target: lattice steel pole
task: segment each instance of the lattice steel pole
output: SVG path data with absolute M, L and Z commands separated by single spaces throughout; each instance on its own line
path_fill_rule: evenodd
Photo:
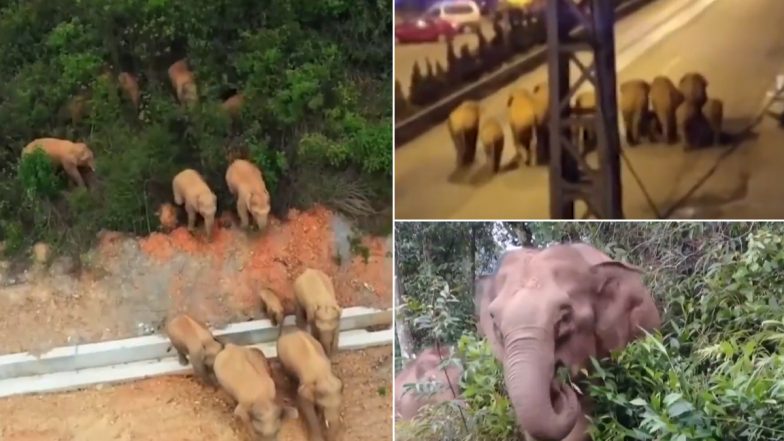
M 618 134 L 614 34 L 614 3 L 610 0 L 585 0 L 580 8 L 571 0 L 549 0 L 547 7 L 548 54 L 550 105 L 550 210 L 552 219 L 573 219 L 575 215 L 575 202 L 583 199 L 592 215 L 601 219 L 619 219 L 623 217 L 620 172 L 620 143 Z M 594 131 L 597 141 L 598 168 L 589 165 L 575 143 L 571 134 L 581 127 Z M 572 114 L 571 104 L 580 87 L 587 82 L 595 91 L 597 112 L 590 114 Z M 572 62 L 578 72 L 575 82 L 571 82 L 571 66 Z M 579 55 L 590 55 L 589 64 Z M 583 29 L 572 32 L 576 26 Z

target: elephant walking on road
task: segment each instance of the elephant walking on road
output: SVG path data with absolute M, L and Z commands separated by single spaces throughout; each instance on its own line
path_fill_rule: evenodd
M 644 335 L 642 330 L 651 331 L 661 326 L 661 319 L 653 298 L 644 284 L 640 269 L 612 259 L 597 249 L 585 244 L 562 244 L 543 249 L 517 249 L 504 254 L 495 273 L 477 282 L 477 297 L 474 302 L 478 310 L 479 325 L 490 344 L 496 357 L 503 363 L 506 387 L 521 430 L 538 441 L 587 440 L 587 421 L 584 415 L 586 402 L 581 403 L 571 387 L 560 382 L 555 374 L 557 366 L 561 364 L 569 368 L 573 376 L 580 376 L 580 370 L 590 366 L 590 357 L 603 357 Z

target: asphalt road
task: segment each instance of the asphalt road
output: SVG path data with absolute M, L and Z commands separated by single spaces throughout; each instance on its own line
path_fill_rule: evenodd
M 421 68 L 424 69 L 428 58 L 435 68 L 435 62 L 439 62 L 446 68 L 446 48 L 447 46 L 445 42 L 432 42 L 434 43 L 395 44 L 395 78 L 400 82 L 405 94 L 408 95 L 411 76 L 415 62 L 419 62 Z M 456 36 L 454 40 L 455 48 L 457 52 L 463 45 L 467 45 L 471 51 L 478 46 L 478 38 L 476 33 L 465 33 Z M 492 28 L 492 22 L 486 18 L 482 18 L 481 30 L 489 41 L 495 34 Z
M 708 93 L 725 101 L 725 126 L 728 132 L 738 131 L 760 112 L 767 91 L 773 87 L 775 75 L 784 69 L 784 0 L 659 0 L 616 24 L 616 45 L 619 82 L 634 78 L 652 79 L 655 75 L 664 74 L 676 80 L 687 71 L 702 71 L 709 79 Z M 549 217 L 548 171 L 546 167 L 522 168 L 492 176 L 488 171 L 481 151 L 469 177 L 457 183 L 448 180 L 454 166 L 454 150 L 445 125 L 441 124 L 396 150 L 395 174 L 396 182 L 396 217 L 404 219 L 545 219 Z M 686 153 L 680 146 L 648 145 L 625 150 L 659 212 L 666 211 L 715 165 L 725 149 L 718 148 Z M 719 204 L 748 197 L 749 182 L 757 169 L 771 169 L 770 161 L 779 158 L 784 166 L 783 155 L 760 154 L 745 144 L 722 163 L 718 175 L 694 196 L 695 204 Z M 625 164 L 623 170 L 624 213 L 627 218 L 652 218 L 655 214 Z M 505 123 L 505 103 L 511 84 L 482 101 L 483 117 L 494 117 Z M 530 88 L 547 76 L 544 67 L 518 79 L 517 84 Z M 504 163 L 513 157 L 511 138 L 507 128 Z M 777 135 L 784 141 L 783 135 L 767 133 L 762 137 L 770 144 Z M 716 216 L 735 217 L 725 211 Z

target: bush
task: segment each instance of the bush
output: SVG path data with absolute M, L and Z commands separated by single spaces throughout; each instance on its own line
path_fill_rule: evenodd
M 4 235 L 14 234 L 12 224 L 23 218 L 23 243 L 56 236 L 64 243 L 88 242 L 101 227 L 144 235 L 156 228 L 155 210 L 160 203 L 171 199 L 171 178 L 184 167 L 199 170 L 219 197 L 220 208 L 233 208 L 233 200 L 224 184 L 224 174 L 230 158 L 245 157 L 260 166 L 271 195 L 273 212 L 282 218 L 291 205 L 328 203 L 364 220 L 391 207 L 391 65 L 391 1 L 355 3 L 344 1 L 307 4 L 294 0 L 255 2 L 244 0 L 197 1 L 189 2 L 126 0 L 108 3 L 96 0 L 67 0 L 55 2 L 10 2 L 0 8 L 0 141 L 0 201 L 18 201 L 0 206 Z M 95 185 L 84 195 L 59 196 L 57 183 L 46 181 L 44 165 L 16 164 L 24 144 L 44 135 L 87 142 L 96 157 Z M 200 98 L 199 104 L 189 110 L 177 104 L 166 71 L 171 62 L 186 57 L 195 74 Z M 143 103 L 138 114 L 119 90 L 115 77 L 123 70 L 138 76 Z M 239 121 L 231 121 L 218 104 L 236 91 L 241 91 L 246 101 Z M 348 197 L 339 184 L 318 188 L 321 181 L 352 182 Z M 35 192 L 34 201 L 21 201 L 18 186 Z M 9 181 L 19 168 L 22 184 Z

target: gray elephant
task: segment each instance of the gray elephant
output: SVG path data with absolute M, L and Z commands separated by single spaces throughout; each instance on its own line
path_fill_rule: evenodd
M 702 74 L 695 72 L 689 72 L 684 75 L 679 82 L 679 88 L 685 99 L 687 101 L 695 105 L 700 111 L 707 101 L 707 92 L 708 82 Z
M 675 115 L 677 109 L 684 100 L 683 94 L 679 91 L 671 80 L 664 76 L 656 76 L 651 84 L 650 93 L 651 107 L 661 129 L 662 141 L 669 143 L 673 143 L 677 141 L 677 127 Z
M 650 85 L 643 80 L 636 79 L 625 82 L 620 86 L 620 108 L 626 131 L 626 138 L 629 145 L 636 145 L 641 142 L 641 138 L 646 122 L 649 104 Z
M 587 420 L 584 414 L 585 400 L 581 403 L 572 388 L 560 382 L 555 375 L 557 365 L 569 367 L 573 376 L 580 376 L 580 370 L 590 367 L 590 357 L 603 357 L 645 334 L 641 330 L 652 331 L 660 326 L 661 319 L 653 298 L 643 282 L 640 269 L 612 259 L 597 249 L 585 244 L 562 244 L 543 249 L 517 249 L 504 254 L 495 273 L 477 283 L 478 292 L 475 304 L 479 310 L 479 323 L 496 356 L 503 364 L 506 387 L 520 427 L 527 435 L 540 441 L 587 440 Z

